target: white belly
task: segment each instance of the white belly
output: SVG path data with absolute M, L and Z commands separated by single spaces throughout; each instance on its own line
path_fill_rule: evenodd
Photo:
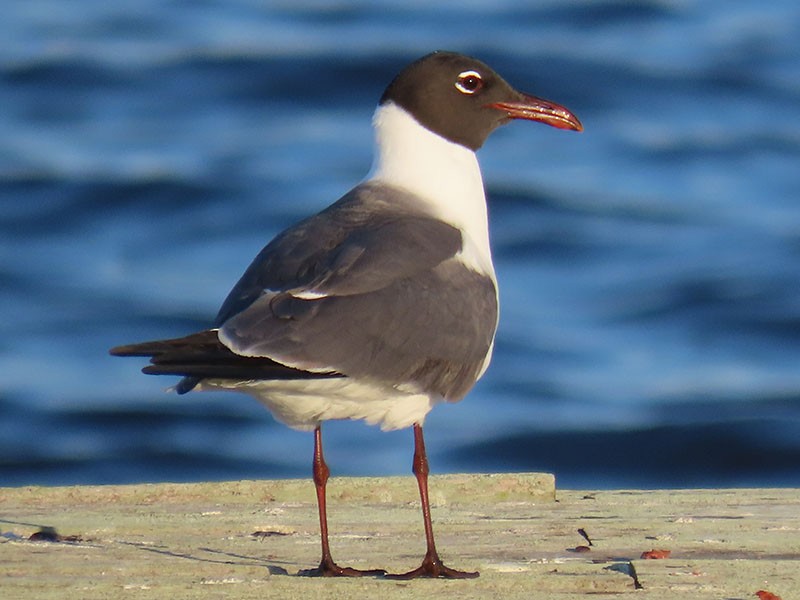
M 247 393 L 266 406 L 277 420 L 297 430 L 312 430 L 323 421 L 338 419 L 363 420 L 372 425 L 379 425 L 384 430 L 393 430 L 409 427 L 415 423 L 422 423 L 430 410 L 444 399 L 439 396 L 400 390 L 395 388 L 348 378 L 332 378 L 328 379 L 286 380 L 266 380 L 235 382 L 230 380 L 204 380 L 197 386 L 198 390 L 229 390 Z

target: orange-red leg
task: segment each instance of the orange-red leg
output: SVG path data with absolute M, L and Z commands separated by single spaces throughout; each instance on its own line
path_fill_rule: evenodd
M 313 466 L 313 475 L 316 491 L 319 515 L 322 552 L 321 562 L 317 568 L 299 571 L 300 576 L 345 577 L 376 576 L 384 575 L 385 571 L 381 569 L 371 570 L 361 570 L 348 567 L 340 567 L 333 561 L 330 550 L 328 534 L 326 499 L 326 485 L 330 474 L 328 466 L 325 462 L 322 448 L 321 427 L 317 426 L 315 430 L 315 436 Z
M 414 430 L 415 450 L 412 469 L 417 479 L 421 501 L 427 548 L 426 554 L 420 567 L 406 573 L 386 575 L 392 579 L 411 579 L 419 577 L 460 579 L 465 578 L 474 578 L 479 576 L 479 572 L 469 572 L 456 570 L 445 566 L 439 557 L 435 545 L 431 519 L 430 507 L 428 491 L 428 483 L 429 467 L 424 442 L 422 427 L 418 424 L 414 424 Z

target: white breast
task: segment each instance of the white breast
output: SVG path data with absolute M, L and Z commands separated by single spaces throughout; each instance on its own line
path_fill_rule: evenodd
M 464 245 L 460 258 L 469 267 L 496 280 L 490 251 L 486 201 L 481 173 L 476 155 L 472 150 L 449 141 L 422 126 L 402 108 L 390 102 L 378 107 L 374 117 L 374 126 L 376 134 L 376 146 L 373 166 L 367 178 L 406 189 L 424 200 L 428 205 L 432 215 L 460 229 L 464 238 Z
M 300 430 L 311 430 L 323 421 L 344 419 L 363 420 L 372 425 L 378 425 L 384 430 L 393 430 L 409 427 L 415 423 L 423 423 L 428 412 L 437 404 L 445 400 L 437 394 L 422 393 L 403 386 L 396 387 L 352 378 L 324 378 L 299 380 L 261 380 L 241 381 L 208 379 L 202 380 L 196 390 L 229 390 L 247 393 L 266 406 L 277 420 L 292 428 Z

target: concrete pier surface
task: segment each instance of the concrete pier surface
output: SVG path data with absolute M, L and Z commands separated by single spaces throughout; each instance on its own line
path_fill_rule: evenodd
M 749 599 L 762 589 L 787 600 L 800 599 L 800 489 L 760 489 L 555 491 L 553 476 L 541 474 L 433 475 L 430 483 L 434 525 L 440 554 L 448 566 L 482 573 L 477 580 L 314 579 L 295 576 L 300 569 L 315 567 L 319 559 L 318 521 L 312 480 L 249 481 L 190 484 L 0 488 L 0 599 L 133 599 L 234 598 L 238 599 L 447 598 L 559 599 L 632 597 L 654 599 Z M 332 478 L 329 483 L 329 515 L 333 556 L 341 565 L 401 572 L 417 566 L 424 552 L 424 537 L 415 481 L 411 476 L 384 478 Z

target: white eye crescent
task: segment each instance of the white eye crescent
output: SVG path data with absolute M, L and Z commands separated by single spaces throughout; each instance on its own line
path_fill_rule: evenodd
M 479 73 L 473 70 L 470 70 L 460 73 L 454 85 L 462 93 L 469 95 L 476 94 L 484 85 L 482 77 Z

